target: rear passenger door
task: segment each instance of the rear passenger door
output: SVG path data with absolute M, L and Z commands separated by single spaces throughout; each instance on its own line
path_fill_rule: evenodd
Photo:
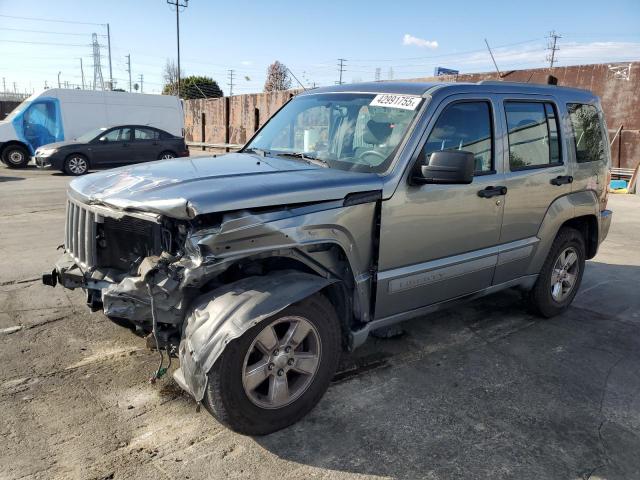
M 526 97 L 521 98 L 504 96 L 502 100 L 503 121 L 506 128 L 505 143 L 505 183 L 508 192 L 505 198 L 505 202 L 500 242 L 504 247 L 499 259 L 493 283 L 498 284 L 524 275 L 531 256 L 538 241 L 537 234 L 548 209 L 555 199 L 571 192 L 572 174 L 560 130 L 561 125 L 558 105 L 552 98 Z

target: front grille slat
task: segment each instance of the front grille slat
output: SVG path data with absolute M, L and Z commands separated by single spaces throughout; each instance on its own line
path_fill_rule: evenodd
M 89 269 L 96 266 L 96 252 L 97 230 L 96 222 L 98 217 L 95 213 L 69 199 L 67 207 L 67 215 L 65 233 L 65 246 L 66 250 L 73 258 L 80 267 L 84 269 Z

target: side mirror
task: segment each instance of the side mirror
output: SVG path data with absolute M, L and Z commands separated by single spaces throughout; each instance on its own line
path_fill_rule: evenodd
M 415 184 L 470 184 L 473 180 L 475 165 L 475 157 L 473 153 L 465 151 L 437 151 L 432 153 L 429 159 L 428 165 L 421 165 L 419 173 L 413 174 L 412 181 Z

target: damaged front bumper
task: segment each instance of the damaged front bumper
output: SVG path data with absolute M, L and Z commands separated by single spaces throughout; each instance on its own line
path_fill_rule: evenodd
M 165 325 L 179 327 L 184 318 L 183 295 L 179 288 L 179 281 L 158 266 L 164 263 L 162 257 L 147 257 L 140 264 L 134 275 L 109 269 L 94 268 L 89 270 L 83 270 L 70 253 L 64 253 L 57 261 L 52 272 L 42 275 L 42 282 L 47 285 L 54 286 L 58 284 L 69 289 L 81 288 L 87 292 L 87 304 L 94 311 L 102 309 L 106 316 L 113 319 L 127 320 L 142 330 L 150 330 L 153 319 L 151 308 L 151 293 L 154 298 L 154 308 L 159 322 Z

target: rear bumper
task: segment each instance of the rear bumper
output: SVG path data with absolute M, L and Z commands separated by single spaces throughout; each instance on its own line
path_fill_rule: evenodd
M 613 212 L 610 210 L 604 210 L 600 212 L 600 223 L 598 243 L 602 243 L 605 239 L 608 234 L 612 220 L 612 216 Z

